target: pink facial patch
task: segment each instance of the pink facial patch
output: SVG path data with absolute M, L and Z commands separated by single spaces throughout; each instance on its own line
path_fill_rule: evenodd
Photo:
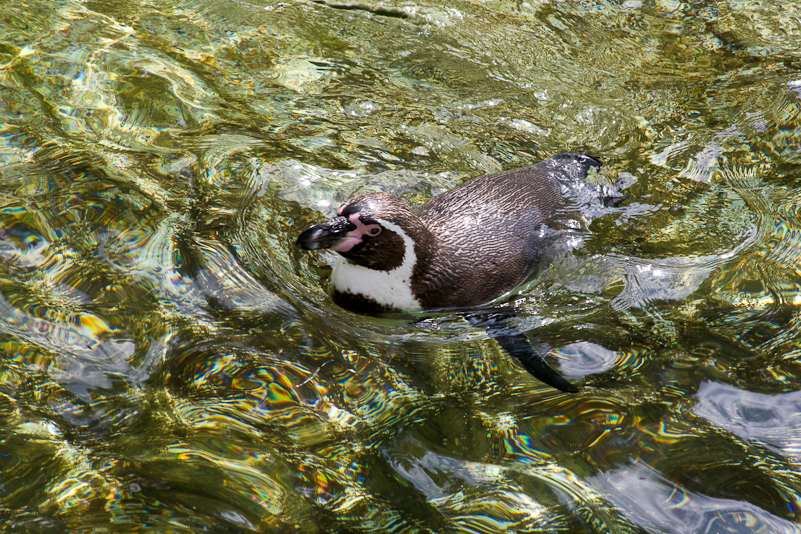
M 354 213 L 347 217 L 349 221 L 357 227 L 348 233 L 344 238 L 330 248 L 338 252 L 346 252 L 350 250 L 355 246 L 362 243 L 364 235 L 369 233 L 374 228 L 380 228 L 379 224 L 371 224 L 365 225 L 360 221 L 358 213 Z M 341 213 L 343 208 L 339 208 L 338 213 Z

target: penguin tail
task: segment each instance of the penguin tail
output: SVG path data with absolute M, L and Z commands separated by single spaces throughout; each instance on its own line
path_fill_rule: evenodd
M 602 163 L 597 159 L 589 155 L 577 153 L 559 153 L 546 160 L 554 166 L 562 169 L 575 178 L 585 178 L 592 168 L 600 170 Z

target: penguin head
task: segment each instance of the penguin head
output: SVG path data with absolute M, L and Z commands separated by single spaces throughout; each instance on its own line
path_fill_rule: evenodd
M 337 216 L 327 222 L 310 227 L 301 233 L 297 240 L 296 245 L 307 250 L 328 249 L 335 251 L 351 262 L 373 270 L 390 271 L 403 264 L 405 256 L 411 252 L 407 248 L 427 233 L 423 224 L 405 202 L 393 195 L 379 192 L 360 195 L 349 200 L 337 210 Z

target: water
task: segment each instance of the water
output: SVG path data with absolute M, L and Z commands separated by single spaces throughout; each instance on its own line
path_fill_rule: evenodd
M 5 2 L 0 8 L 0 461 L 0 523 L 7 532 L 60 532 L 772 533 L 801 532 L 801 314 L 801 129 L 801 8 L 786 2 L 693 2 L 628 0 L 621 2 L 140 2 Z M 481 332 L 450 313 L 380 319 L 353 315 L 334 306 L 326 294 L 327 257 L 300 251 L 292 245 L 301 229 L 325 219 L 354 192 L 394 191 L 414 205 L 480 174 L 531 164 L 559 151 L 585 151 L 603 160 L 605 176 L 628 181 L 633 196 L 618 213 L 594 220 L 585 247 L 558 261 L 515 299 L 518 325 L 535 344 L 552 349 L 549 361 L 584 390 L 572 396 L 535 381 Z

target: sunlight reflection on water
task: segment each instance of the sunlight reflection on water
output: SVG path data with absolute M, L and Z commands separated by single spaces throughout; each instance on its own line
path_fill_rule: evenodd
M 801 94 L 798 72 L 799 8 L 791 3 L 733 1 L 711 5 L 675 1 L 422 3 L 258 2 L 32 2 L 0 7 L 0 358 L 1 524 L 18 532 L 565 532 L 799 532 L 799 369 Z M 359 317 L 335 307 L 326 293 L 327 257 L 318 258 L 293 247 L 298 231 L 331 215 L 344 200 L 362 191 L 389 191 L 416 205 L 481 174 L 526 165 L 565 150 L 587 152 L 604 161 L 604 176 L 625 180 L 633 197 L 614 212 L 589 220 L 587 235 L 514 298 L 516 327 L 583 391 L 569 396 L 538 383 L 456 311 L 386 318 Z

